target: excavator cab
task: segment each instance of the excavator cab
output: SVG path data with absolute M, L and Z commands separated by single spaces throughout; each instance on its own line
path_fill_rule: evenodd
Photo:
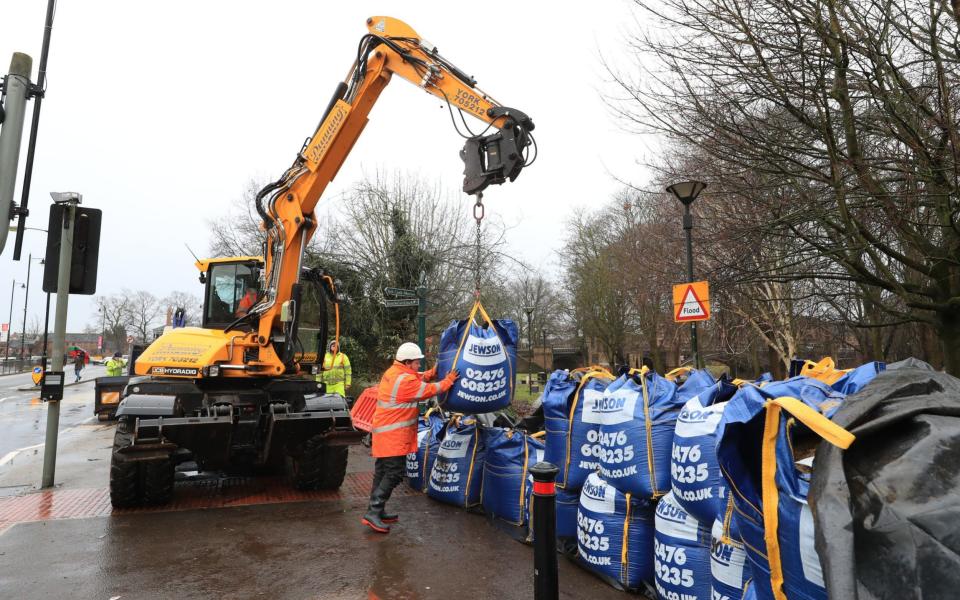
M 247 313 L 260 297 L 260 273 L 263 263 L 261 257 L 230 257 L 223 258 L 199 260 L 196 264 L 201 271 L 200 280 L 205 285 L 202 327 L 209 329 L 222 329 Z

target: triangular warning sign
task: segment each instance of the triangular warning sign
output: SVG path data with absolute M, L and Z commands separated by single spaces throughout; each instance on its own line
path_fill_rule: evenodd
M 677 304 L 675 316 L 675 321 L 680 322 L 705 320 L 709 319 L 709 304 L 701 300 L 694 289 L 694 285 L 690 284 L 683 293 L 681 302 Z

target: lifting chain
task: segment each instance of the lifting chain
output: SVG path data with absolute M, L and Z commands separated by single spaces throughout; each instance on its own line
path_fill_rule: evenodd
M 476 222 L 476 247 L 475 262 L 474 266 L 475 270 L 475 289 L 474 293 L 477 300 L 479 301 L 481 280 L 482 258 L 482 234 L 481 229 L 482 221 L 485 215 L 484 206 L 482 202 L 483 197 L 482 193 L 476 193 L 476 201 L 473 208 L 473 215 Z

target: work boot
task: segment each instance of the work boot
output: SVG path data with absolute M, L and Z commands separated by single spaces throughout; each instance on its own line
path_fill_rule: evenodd
M 380 512 L 374 509 L 369 509 L 365 514 L 361 520 L 362 524 L 366 525 L 376 532 L 386 534 L 390 532 L 390 526 L 381 519 Z
M 379 486 L 372 491 L 367 511 L 361 520 L 362 524 L 366 525 L 378 533 L 389 533 L 390 527 L 381 518 L 386 501 L 383 487 Z
M 395 513 L 389 513 L 384 510 L 386 509 L 381 509 L 379 516 L 381 521 L 385 523 L 395 523 L 399 521 L 399 515 Z

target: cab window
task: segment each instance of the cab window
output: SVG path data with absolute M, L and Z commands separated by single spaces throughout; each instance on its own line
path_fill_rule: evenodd
M 208 272 L 207 295 L 205 318 L 206 324 L 224 326 L 232 322 L 237 318 L 246 314 L 259 298 L 257 287 L 258 283 L 256 270 L 245 264 L 214 264 Z

